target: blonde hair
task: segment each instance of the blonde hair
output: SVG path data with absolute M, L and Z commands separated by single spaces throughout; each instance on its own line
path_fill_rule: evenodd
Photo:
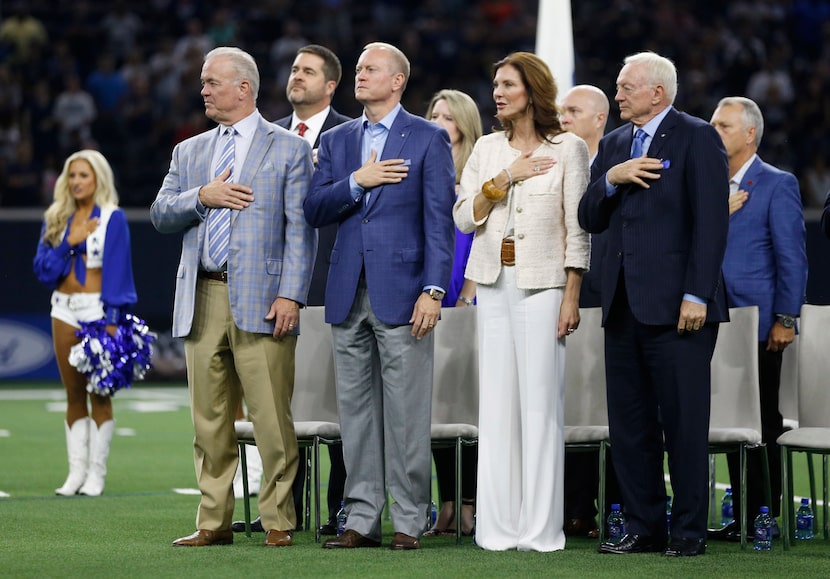
M 61 243 L 70 216 L 77 210 L 77 203 L 70 193 L 68 178 L 69 167 L 75 160 L 83 160 L 89 163 L 96 178 L 96 187 L 94 195 L 94 203 L 101 208 L 118 207 L 118 194 L 115 188 L 113 172 L 107 160 L 100 152 L 93 150 L 81 150 L 69 156 L 64 163 L 63 169 L 55 182 L 53 203 L 47 208 L 44 216 L 45 228 L 43 239 L 55 248 Z
M 430 120 L 436 103 L 441 100 L 445 101 L 456 125 L 460 134 L 459 157 L 455 159 L 456 183 L 460 182 L 462 171 L 472 152 L 475 142 L 481 137 L 483 130 L 479 110 L 474 100 L 464 92 L 450 89 L 443 89 L 436 93 L 430 101 L 425 117 Z

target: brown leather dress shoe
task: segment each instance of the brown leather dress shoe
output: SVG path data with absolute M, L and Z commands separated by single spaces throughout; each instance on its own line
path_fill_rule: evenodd
M 268 530 L 266 534 L 264 544 L 269 547 L 285 547 L 293 545 L 293 531 Z
M 190 536 L 180 538 L 174 541 L 171 545 L 182 547 L 198 547 L 220 545 L 228 545 L 233 543 L 233 532 L 229 530 L 211 531 L 213 530 L 198 530 Z
M 353 530 L 350 529 L 345 531 L 342 535 L 326 540 L 323 544 L 323 548 L 329 549 L 342 548 L 371 548 L 380 547 L 380 542 L 368 538 Z
M 599 536 L 599 530 L 595 520 L 591 518 L 574 518 L 566 521 L 564 527 L 565 536 L 575 536 L 595 538 Z
M 390 545 L 391 550 L 412 550 L 419 549 L 420 545 L 419 540 L 416 538 L 403 533 L 395 533 Z

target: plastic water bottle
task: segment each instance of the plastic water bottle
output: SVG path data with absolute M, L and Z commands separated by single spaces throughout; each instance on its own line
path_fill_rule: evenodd
M 666 504 L 666 516 L 667 532 L 670 537 L 671 517 L 671 508 L 672 510 L 671 501 L 672 497 L 667 495 Z
M 337 536 L 341 535 L 345 532 L 346 528 L 347 520 L 347 515 L 344 504 L 344 501 L 341 501 L 341 506 L 336 515 L 336 532 Z
M 760 513 L 756 518 L 754 524 L 754 549 L 757 551 L 770 551 L 772 548 L 772 519 L 769 514 L 769 508 L 763 505 L 760 509 Z
M 721 505 L 721 525 L 724 527 L 733 522 L 734 518 L 733 511 L 733 501 L 732 490 L 731 488 L 727 488 L 723 497 Z
M 615 544 L 620 542 L 626 533 L 624 516 L 620 509 L 620 504 L 614 503 L 611 507 L 611 511 L 607 519 L 608 529 L 608 542 Z
M 437 520 L 437 514 L 438 510 L 435 502 L 431 500 L 430 502 L 427 520 L 427 528 L 433 528 Z
M 809 498 L 802 498 L 801 505 L 798 509 L 796 515 L 796 527 L 795 538 L 798 540 L 810 540 L 814 538 L 813 527 L 814 517 L 809 502 Z

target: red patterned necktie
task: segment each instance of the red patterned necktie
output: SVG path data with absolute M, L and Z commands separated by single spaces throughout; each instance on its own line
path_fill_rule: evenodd
M 308 129 L 309 128 L 305 123 L 301 122 L 297 125 L 297 130 L 300 137 L 304 137 L 305 133 Z

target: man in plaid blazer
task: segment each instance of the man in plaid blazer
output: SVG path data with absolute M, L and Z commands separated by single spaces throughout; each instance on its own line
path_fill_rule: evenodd
M 174 542 L 174 546 L 202 546 L 233 543 L 231 526 L 234 503 L 232 482 L 238 459 L 233 422 L 243 388 L 264 466 L 265 480 L 259 495 L 259 510 L 268 546 L 289 546 L 296 523 L 291 488 L 297 467 L 297 447 L 290 407 L 293 391 L 294 359 L 300 307 L 306 303 L 316 249 L 316 234 L 305 221 L 302 208 L 313 170 L 310 146 L 304 140 L 263 119 L 255 107 L 260 77 L 253 57 L 236 48 L 222 47 L 207 53 L 201 76 L 206 114 L 220 126 L 182 142 L 174 148 L 170 169 L 151 208 L 151 220 L 159 233 L 183 233 L 182 253 L 177 275 L 172 336 L 184 337 L 194 430 L 194 456 L 197 479 L 202 496 L 196 520 L 197 532 Z M 215 254 L 211 239 L 220 237 L 211 224 L 224 207 L 231 210 L 225 255 Z M 222 169 L 220 156 L 227 156 L 227 139 L 233 139 L 231 167 Z

